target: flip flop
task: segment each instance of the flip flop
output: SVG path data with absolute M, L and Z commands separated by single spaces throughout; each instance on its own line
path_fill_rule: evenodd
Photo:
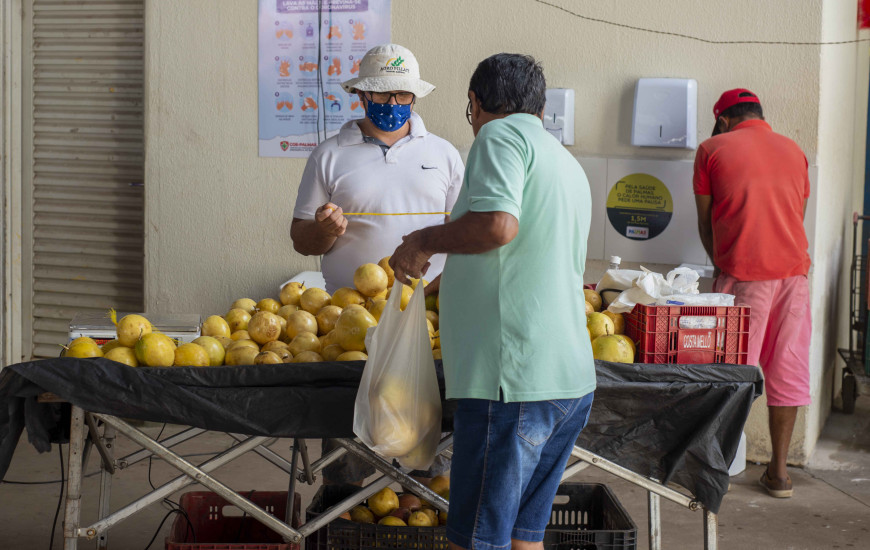
M 787 480 L 786 487 L 784 489 L 776 487 L 777 482 L 770 477 L 766 468 L 759 480 L 760 485 L 765 488 L 769 495 L 775 498 L 789 498 L 793 496 L 793 491 L 792 484 L 790 479 Z

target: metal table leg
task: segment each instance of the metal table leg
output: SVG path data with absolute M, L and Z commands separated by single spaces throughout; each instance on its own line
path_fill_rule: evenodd
M 290 542 L 297 543 L 301 542 L 303 537 L 297 530 L 287 525 L 226 486 L 172 451 L 163 447 L 135 428 L 116 417 L 100 414 L 93 415 L 126 436 L 136 443 L 153 452 L 158 454 L 169 464 L 213 491 L 229 502 L 246 512 L 252 517 Z
M 297 480 L 296 475 L 289 475 L 289 484 L 286 505 L 284 522 L 290 525 L 293 515 L 293 506 L 295 499 L 295 491 Z M 299 454 L 299 442 L 298 438 L 293 440 L 291 459 L 291 472 L 296 473 Z
M 347 451 L 369 463 L 377 469 L 401 484 L 405 488 L 419 497 L 424 499 L 440 510 L 446 512 L 448 511 L 448 502 L 439 495 L 404 472 L 394 467 L 387 461 L 361 443 L 351 439 L 336 439 Z M 448 447 L 452 445 L 453 436 L 449 435 L 440 442 L 435 453 L 439 454 Z
M 121 508 L 110 515 L 87 527 L 79 529 L 79 535 L 92 538 L 98 534 L 108 530 L 146 507 L 151 505 L 179 490 L 196 482 L 194 478 L 182 474 L 129 504 Z M 202 471 L 208 473 L 242 456 L 267 440 L 267 437 L 249 437 L 248 439 L 208 460 L 197 466 Z
M 343 456 L 347 453 L 346 449 L 342 447 L 337 448 L 316 460 L 311 464 L 310 469 L 311 473 L 314 474 L 321 471 L 329 465 Z M 307 476 L 304 472 L 296 474 L 300 481 L 304 481 Z
M 68 464 L 68 484 L 63 524 L 64 544 L 64 550 L 77 550 L 77 530 L 79 526 L 81 507 L 82 459 L 84 439 L 84 411 L 73 404 L 72 408 Z
M 205 429 L 190 427 L 174 435 L 167 437 L 162 440 L 158 441 L 163 447 L 171 448 L 183 442 L 194 438 L 207 431 Z M 142 449 L 121 458 L 117 461 L 119 469 L 124 469 L 150 457 L 153 453 L 146 449 Z
M 310 485 L 314 485 L 315 477 L 311 465 L 307 448 L 307 445 L 304 439 L 299 439 L 300 455 L 303 467 L 303 472 L 305 479 L 300 479 L 301 481 L 305 481 Z
M 648 492 L 648 518 L 649 540 L 649 550 L 662 550 L 661 531 L 661 521 L 660 498 L 658 494 L 652 492 Z
M 705 550 L 717 550 L 718 546 L 718 515 L 711 512 L 704 507 L 704 546 Z
M 115 429 L 110 426 L 105 425 L 103 429 L 103 433 L 101 437 L 102 446 L 105 450 L 101 470 L 100 488 L 98 518 L 101 519 L 107 517 L 110 512 L 112 476 L 114 469 L 113 465 L 114 453 Z M 97 538 L 97 550 L 106 550 L 108 547 L 108 531 L 102 531 Z

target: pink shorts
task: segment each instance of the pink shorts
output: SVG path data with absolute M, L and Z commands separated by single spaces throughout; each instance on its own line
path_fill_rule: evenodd
M 802 406 L 811 403 L 809 385 L 809 348 L 811 337 L 811 314 L 807 276 L 796 276 L 780 280 L 752 281 L 740 281 L 729 275 L 723 273 L 714 282 L 714 292 L 734 294 L 736 305 L 747 305 L 751 307 L 748 358 L 748 363 L 760 366 L 764 375 L 768 406 Z

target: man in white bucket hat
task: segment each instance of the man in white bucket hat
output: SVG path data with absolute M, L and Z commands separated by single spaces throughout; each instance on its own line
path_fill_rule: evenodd
M 353 287 L 353 273 L 361 264 L 374 263 L 391 254 L 402 241 L 403 236 L 421 228 L 444 223 L 446 212 L 451 212 L 462 183 L 464 168 L 459 152 L 448 142 L 428 132 L 421 117 L 413 111 L 416 100 L 429 94 L 436 87 L 422 80 L 416 58 L 408 49 L 396 44 L 375 46 L 361 59 L 358 77 L 341 84 L 347 92 L 358 94 L 367 116 L 344 124 L 336 135 L 323 142 L 311 153 L 302 177 L 294 210 L 291 232 L 295 250 L 304 255 L 322 255 L 321 269 L 330 294 L 340 287 Z M 359 459 L 350 458 L 331 464 L 324 472 L 325 479 L 332 482 L 360 482 L 373 471 Z M 432 257 L 427 277 L 431 281 L 442 271 L 445 256 Z M 440 470 L 434 467 L 427 475 L 438 475 L 446 469 L 442 461 Z M 345 212 L 358 214 L 345 217 Z
M 291 230 L 295 250 L 304 255 L 322 255 L 322 271 L 329 293 L 341 287 L 353 287 L 353 272 L 363 263 L 375 263 L 392 252 L 402 241 L 402 236 L 420 228 L 443 223 L 454 203 L 462 182 L 464 167 L 458 152 L 449 142 L 428 132 L 421 117 L 413 111 L 416 100 L 429 94 L 435 86 L 422 80 L 416 58 L 407 48 L 387 43 L 370 49 L 360 63 L 359 76 L 343 83 L 345 91 L 358 94 L 366 113 L 366 118 L 350 121 L 342 126 L 338 134 L 321 143 L 310 155 L 299 188 Z M 440 273 L 445 259 L 444 255 L 434 258 L 428 272 L 430 280 Z M 344 216 L 345 211 L 365 215 Z

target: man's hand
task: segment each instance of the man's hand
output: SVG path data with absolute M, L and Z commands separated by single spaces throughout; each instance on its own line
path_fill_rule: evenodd
M 403 237 L 403 243 L 392 253 L 389 263 L 394 271 L 394 279 L 407 285 L 412 284 L 408 277 L 420 278 L 425 274 L 430 265 L 429 260 L 433 253 L 424 250 L 422 230 L 419 230 Z
M 318 229 L 324 236 L 339 237 L 345 233 L 348 221 L 343 215 L 342 209 L 333 203 L 327 203 L 317 209 L 315 213 L 315 220 Z
M 294 218 L 291 225 L 291 237 L 295 250 L 304 255 L 319 255 L 327 253 L 332 247 L 337 239 L 345 233 L 348 221 L 343 215 L 342 209 L 333 203 L 327 203 L 317 209 L 313 220 Z

